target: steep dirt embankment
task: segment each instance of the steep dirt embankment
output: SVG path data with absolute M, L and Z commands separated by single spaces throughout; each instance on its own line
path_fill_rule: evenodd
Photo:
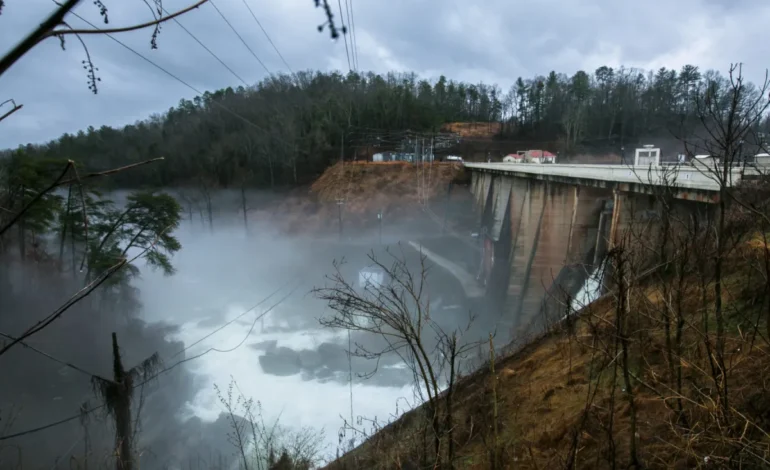
M 443 125 L 442 127 L 442 131 L 447 132 L 454 132 L 465 138 L 491 138 L 500 133 L 502 124 L 498 122 L 492 122 L 488 123 L 484 122 L 473 123 L 465 122 L 454 122 Z
M 725 297 L 725 353 L 729 358 L 729 412 L 723 409 L 716 384 L 721 380 L 715 364 L 713 315 L 705 328 L 703 312 L 714 307 L 713 284 L 702 284 L 697 270 L 682 279 L 672 291 L 673 279 L 654 276 L 632 292 L 623 337 L 613 328 L 619 304 L 611 293 L 586 308 L 572 326 L 565 324 L 496 360 L 494 377 L 487 366 L 461 380 L 455 388 L 452 427 L 455 457 L 453 465 L 440 468 L 473 469 L 738 468 L 764 468 L 770 448 L 770 405 L 766 382 L 770 360 L 769 341 L 761 339 L 768 302 L 758 301 L 766 281 L 745 271 L 746 262 L 762 260 L 765 246 L 760 240 L 740 246 L 727 262 L 723 278 Z M 408 413 L 369 437 L 366 442 L 327 467 L 331 470 L 433 468 L 433 440 L 423 408 Z M 682 319 L 682 336 L 675 334 L 675 323 L 663 328 L 673 308 Z M 634 434 L 639 465 L 632 465 L 630 442 Z M 623 357 L 623 341 L 628 341 L 628 357 Z M 492 425 L 497 414 L 497 436 Z M 442 421 L 445 396 L 440 403 Z M 497 465 L 490 462 L 496 454 Z M 443 454 L 448 452 L 442 440 Z
M 346 162 L 329 168 L 316 180 L 308 190 L 287 197 L 271 210 L 271 221 L 288 233 L 303 233 L 336 232 L 339 228 L 339 212 L 338 201 L 342 201 L 342 216 L 345 233 L 350 235 L 362 230 L 375 229 L 378 224 L 378 214 L 381 210 L 389 225 L 424 219 L 423 201 L 434 202 L 444 200 L 450 182 L 462 182 L 466 175 L 461 165 L 442 163 L 421 166 L 398 162 L 388 163 L 360 163 Z

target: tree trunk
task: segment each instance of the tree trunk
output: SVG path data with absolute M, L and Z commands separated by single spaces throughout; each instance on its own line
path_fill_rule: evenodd
M 718 385 L 721 392 L 721 404 L 722 410 L 726 419 L 729 410 L 727 372 L 724 356 L 725 352 L 725 329 L 723 311 L 722 286 L 722 277 L 723 259 L 725 248 L 724 237 L 725 239 L 725 209 L 726 211 L 725 198 L 727 197 L 726 184 L 726 176 L 723 184 L 721 185 L 720 194 L 716 250 L 717 250 L 714 268 L 714 305 L 716 324 L 716 358 L 719 369 L 721 381 Z M 729 170 L 727 166 L 727 158 L 725 158 L 724 170 L 725 176 Z
M 449 469 L 454 469 L 455 448 L 454 443 L 453 398 L 456 370 L 457 348 L 456 337 L 452 336 L 450 340 L 450 369 L 449 382 L 447 387 L 446 402 L 446 423 L 445 428 L 447 432 L 447 460 Z
M 625 257 L 625 251 L 621 250 L 617 255 L 616 269 L 618 282 L 618 298 L 616 310 L 616 326 L 621 347 L 624 385 L 624 394 L 628 403 L 630 412 L 629 444 L 630 462 L 629 466 L 636 469 L 640 468 L 638 457 L 636 436 L 637 428 L 637 417 L 634 394 L 630 374 L 630 369 L 628 323 L 630 292 L 630 287 L 627 281 L 627 269 Z
M 245 232 L 248 234 L 249 230 L 248 223 L 248 219 L 246 199 L 245 189 L 244 185 L 241 185 L 241 197 L 243 216 Z
M 67 226 L 68 221 L 71 207 L 71 201 L 72 185 L 70 185 L 68 191 L 66 210 L 66 215 L 64 220 L 62 224 L 62 228 L 60 240 L 59 255 L 59 271 L 62 272 L 63 270 L 63 261 L 65 241 L 66 240 Z
M 121 358 L 117 340 L 117 334 L 112 332 L 114 388 L 115 392 L 114 403 L 114 411 L 116 435 L 116 470 L 133 470 L 133 460 L 131 440 L 132 433 L 131 430 L 132 425 L 130 404 L 132 385 L 128 375 L 124 369 Z
M 213 210 L 211 198 L 209 194 L 207 194 L 206 205 L 210 231 L 214 232 L 213 231 Z
M 490 469 L 495 470 L 499 469 L 498 454 L 498 449 L 499 445 L 498 436 L 498 420 L 497 385 L 497 379 L 495 369 L 495 352 L 492 333 L 489 337 L 490 365 L 490 374 L 492 393 L 492 425 L 493 433 L 492 450 L 490 456 Z
M 26 257 L 26 237 L 24 220 L 23 216 L 19 221 L 18 227 L 19 237 L 19 251 L 21 262 L 25 261 Z

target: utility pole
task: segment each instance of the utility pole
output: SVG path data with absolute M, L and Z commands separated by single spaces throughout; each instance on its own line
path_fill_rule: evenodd
M 421 138 L 420 143 L 421 141 L 420 151 L 421 167 L 420 172 L 421 170 L 421 179 L 420 190 L 421 201 L 424 206 L 425 204 L 425 153 L 424 138 Z
M 342 207 L 345 203 L 345 202 L 344 198 L 337 198 L 336 203 L 338 207 L 338 211 L 339 233 L 339 237 L 341 241 L 343 236 L 342 215 Z
M 336 203 L 338 207 L 338 220 L 339 234 L 339 238 L 341 241 L 343 236 L 342 217 L 342 207 L 345 203 L 345 198 L 340 195 L 336 199 Z M 342 187 L 344 180 L 344 130 L 341 134 L 340 163 L 340 171 L 341 175 L 339 188 L 340 194 L 342 190 L 343 191 Z
M 428 187 L 430 187 L 432 182 L 432 169 L 434 157 L 434 138 L 432 135 L 431 138 L 428 159 L 429 157 L 429 162 L 428 183 Z M 427 196 L 426 198 L 426 206 L 427 204 Z
M 447 195 L 445 205 L 445 210 L 444 219 L 442 227 L 442 234 L 444 234 L 446 230 L 447 221 L 449 208 L 449 204 L 452 187 L 453 184 L 451 180 L 448 184 Z

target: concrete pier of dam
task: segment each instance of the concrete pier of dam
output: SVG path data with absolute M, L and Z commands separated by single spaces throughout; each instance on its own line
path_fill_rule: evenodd
M 500 327 L 510 329 L 511 333 L 536 332 L 544 325 L 564 317 L 569 306 L 604 259 L 606 252 L 633 232 L 634 240 L 646 240 L 652 245 L 660 238 L 663 209 L 661 201 L 665 200 L 669 211 L 685 214 L 709 214 L 718 198 L 714 188 L 691 175 L 684 185 L 667 185 L 637 177 L 635 182 L 628 180 L 628 167 L 614 180 L 609 172 L 591 176 L 591 172 L 567 171 L 554 165 L 532 165 L 532 171 L 522 171 L 522 165 L 470 164 L 465 166 L 471 173 L 471 190 L 475 205 L 481 248 L 478 281 L 484 288 L 486 297 L 501 313 Z

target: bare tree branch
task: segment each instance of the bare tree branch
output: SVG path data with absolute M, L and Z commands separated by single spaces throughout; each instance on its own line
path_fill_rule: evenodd
M 54 36 L 62 36 L 72 34 L 88 35 L 89 34 L 108 34 L 128 32 L 153 27 L 192 11 L 210 0 L 200 0 L 195 3 L 183 9 L 165 16 L 159 17 L 155 16 L 155 19 L 144 23 L 118 28 L 94 29 L 53 29 L 44 34 L 38 41 L 39 42 L 47 38 Z

